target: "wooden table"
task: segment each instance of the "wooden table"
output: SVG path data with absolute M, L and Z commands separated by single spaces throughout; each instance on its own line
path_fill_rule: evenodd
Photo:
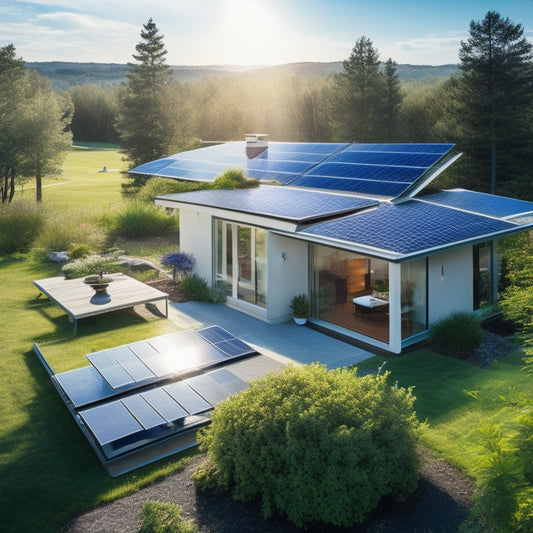
M 84 284 L 84 278 L 67 280 L 62 277 L 56 277 L 33 281 L 38 290 L 61 307 L 72 319 L 74 323 L 74 335 L 77 331 L 77 320 L 81 319 L 156 301 L 165 301 L 165 315 L 168 319 L 168 301 L 169 295 L 122 273 L 105 274 L 105 276 L 113 279 L 107 289 L 107 294 L 97 295 L 90 285 Z

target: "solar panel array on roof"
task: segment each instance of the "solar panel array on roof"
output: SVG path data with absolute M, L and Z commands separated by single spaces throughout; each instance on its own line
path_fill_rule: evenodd
M 345 191 L 382 196 L 397 197 L 409 188 L 418 180 L 454 146 L 453 144 L 352 144 L 330 158 L 290 182 L 291 186 L 308 187 Z
M 398 260 L 420 254 L 449 245 L 476 240 L 487 240 L 501 233 L 510 233 L 518 229 L 518 225 L 505 221 L 463 211 L 456 210 L 418 200 L 413 200 L 400 204 L 382 203 L 376 208 L 339 219 L 316 224 L 301 231 L 300 234 L 322 237 L 358 246 L 367 250 L 370 255 L 375 254 L 381 257 Z
M 463 210 L 501 218 L 513 218 L 532 214 L 532 204 L 530 202 L 483 193 L 459 189 L 454 189 L 426 195 L 419 198 L 420 200 L 444 206 L 451 207 Z
M 245 142 L 233 142 L 181 153 L 134 168 L 130 172 L 189 180 L 212 181 L 227 169 L 236 168 L 243 170 L 248 177 L 263 180 L 277 180 L 283 184 L 297 187 L 314 188 L 393 197 L 398 196 L 408 189 L 453 148 L 454 144 L 403 144 L 289 143 L 270 142 L 266 150 L 252 160 L 245 157 Z
M 180 202 L 231 210 L 291 221 L 297 223 L 302 223 L 328 216 L 333 216 L 354 211 L 378 204 L 376 199 L 327 193 L 315 191 L 293 189 L 288 187 L 262 186 L 258 188 L 227 190 L 228 189 L 209 190 L 167 195 L 161 198 Z

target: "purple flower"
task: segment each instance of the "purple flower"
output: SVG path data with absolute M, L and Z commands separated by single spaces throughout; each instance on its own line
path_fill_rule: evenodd
M 162 257 L 161 262 L 162 266 L 173 267 L 173 279 L 175 282 L 177 278 L 181 280 L 184 276 L 192 272 L 195 264 L 195 258 L 191 254 L 183 253 L 172 253 L 166 255 Z

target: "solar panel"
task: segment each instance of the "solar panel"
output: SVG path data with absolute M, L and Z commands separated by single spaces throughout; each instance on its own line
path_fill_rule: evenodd
M 204 374 L 188 379 L 187 382 L 191 388 L 213 406 L 227 398 L 231 394 L 223 387 L 209 374 Z
M 223 328 L 217 325 L 197 330 L 197 334 L 209 342 L 214 344 L 215 343 L 226 340 L 233 339 L 234 337 L 233 335 Z
M 261 215 L 297 223 L 303 223 L 318 219 L 356 211 L 377 204 L 377 200 L 370 198 L 295 189 L 286 187 L 262 186 L 258 188 L 229 190 L 208 190 L 169 195 L 159 198 L 164 198 L 194 205 L 210 206 L 222 209 Z
M 92 366 L 89 366 L 61 373 L 55 374 L 52 378 L 61 388 L 75 408 L 77 408 L 106 399 L 116 393 L 102 377 L 98 371 Z
M 211 410 L 213 406 L 195 391 L 191 388 L 187 381 L 183 382 L 177 382 L 165 386 L 164 390 L 170 395 L 191 415 L 196 415 Z
M 112 442 L 143 430 L 142 426 L 137 420 L 119 400 L 104 404 L 78 412 L 88 427 L 89 427 L 99 444 L 103 446 Z
M 420 200 L 444 206 L 451 207 L 482 214 L 501 218 L 521 216 L 533 212 L 533 203 L 517 199 L 509 198 L 483 193 L 457 189 L 453 189 L 423 196 L 419 198 Z
M 211 372 L 207 375 L 212 379 L 219 385 L 227 391 L 228 395 L 236 394 L 246 389 L 247 388 L 247 384 L 233 373 L 227 369 L 222 368 Z
M 150 429 L 166 423 L 166 420 L 143 398 L 141 394 L 137 394 L 120 400 L 122 403 L 128 410 L 138 421 L 142 425 L 144 429 Z
M 342 241 L 369 249 L 374 253 L 383 257 L 401 258 L 461 242 L 472 240 L 488 239 L 495 235 L 516 230 L 516 225 L 508 222 L 427 203 L 417 200 L 395 205 L 383 203 L 376 208 L 340 219 L 319 224 L 305 229 L 300 233 L 328 238 L 337 241 Z
M 162 388 L 157 388 L 141 393 L 142 398 L 148 402 L 167 422 L 173 422 L 185 417 L 188 415 L 187 411 L 171 396 Z

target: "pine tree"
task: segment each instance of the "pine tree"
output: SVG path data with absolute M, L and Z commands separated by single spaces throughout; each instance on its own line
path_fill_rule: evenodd
M 462 41 L 459 53 L 461 63 L 457 95 L 457 118 L 463 137 L 464 149 L 469 155 L 472 163 L 470 172 L 478 174 L 479 188 L 488 189 L 486 176 L 490 175 L 490 190 L 494 195 L 502 183 L 518 177 L 527 170 L 525 163 L 531 161 L 533 134 L 531 119 L 533 92 L 532 46 L 523 35 L 524 31 L 520 24 L 515 24 L 495 11 L 489 11 L 483 20 L 470 23 L 470 36 L 466 41 Z
M 343 62 L 343 72 L 336 76 L 336 107 L 335 112 L 339 133 L 339 140 L 358 142 L 375 142 L 391 140 L 396 133 L 396 124 L 402 97 L 399 86 L 395 63 L 389 59 L 383 66 L 379 58 L 379 54 L 368 37 L 362 36 L 356 42 L 348 59 Z
M 116 127 L 119 134 L 121 150 L 127 160 L 135 166 L 160 158 L 176 151 L 184 137 L 182 103 L 180 99 L 179 84 L 173 81 L 171 69 L 165 62 L 166 51 L 163 41 L 163 37 L 151 17 L 141 31 L 141 41 L 135 47 L 137 53 L 132 56 L 139 63 L 130 65 L 127 85 L 119 96 L 119 111 Z M 134 187 L 142 186 L 148 179 L 144 176 L 136 176 L 133 183 Z

